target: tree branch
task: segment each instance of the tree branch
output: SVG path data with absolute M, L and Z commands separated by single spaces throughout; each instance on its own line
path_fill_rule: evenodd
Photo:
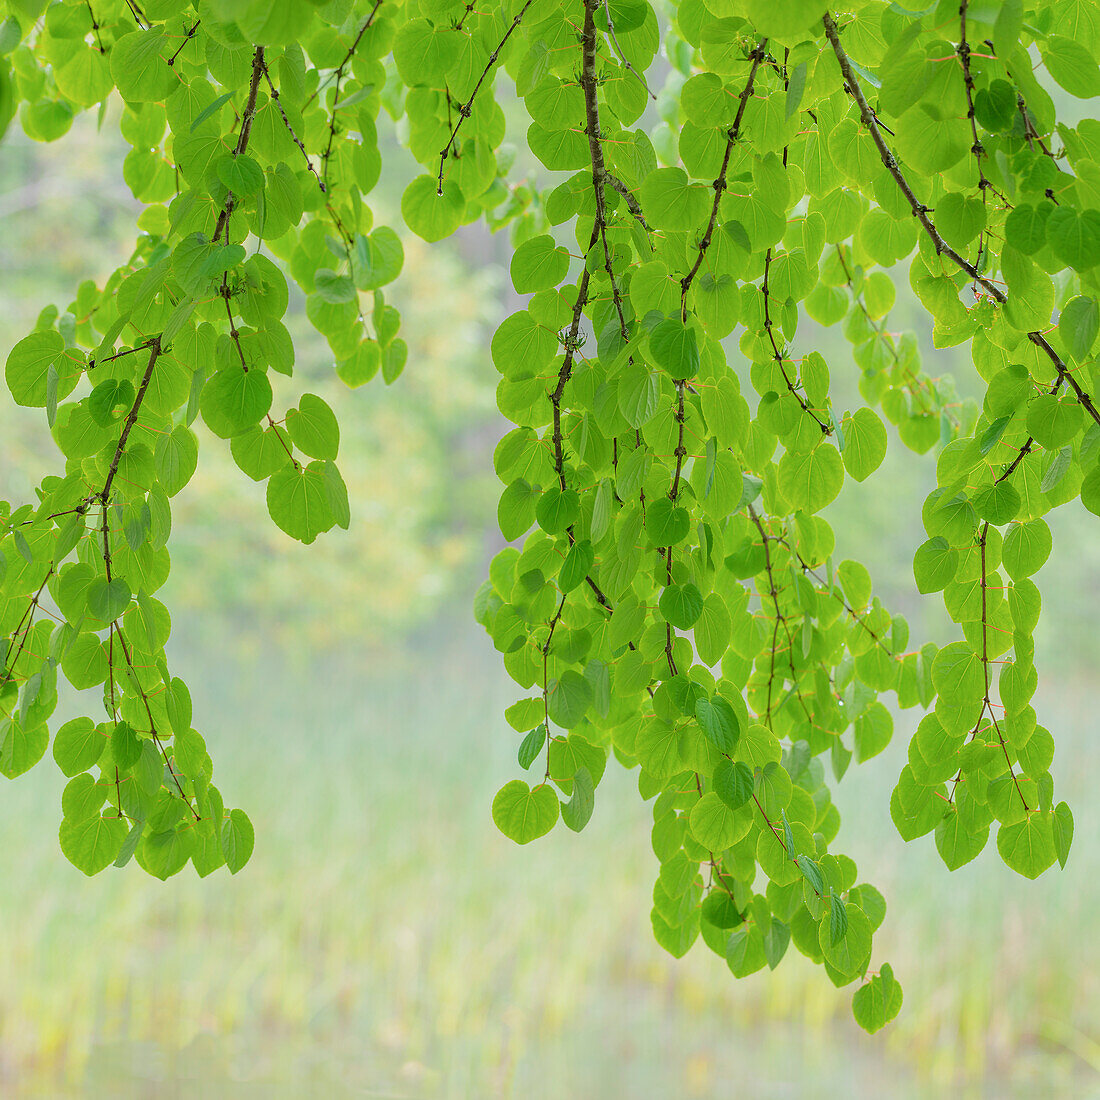
M 116 474 L 129 435 L 137 418 L 155 367 L 161 352 L 161 342 L 159 336 L 150 343 L 151 351 L 150 358 L 133 403 L 125 421 L 104 486 L 98 497 L 106 509 L 109 500 L 111 487 Z
M 968 261 L 946 243 L 929 217 L 929 208 L 919 202 L 901 171 L 896 158 L 887 147 L 839 38 L 837 26 L 827 11 L 822 19 L 825 31 L 838 61 L 848 90 L 857 104 L 863 122 L 874 140 L 883 164 L 907 199 L 914 213 L 929 236 L 938 254 L 946 255 L 985 289 L 998 304 L 1003 305 L 1007 302 L 1007 295 L 985 277 Z M 1028 339 L 1047 355 L 1060 374 L 1065 376 L 1080 402 L 1096 423 L 1100 424 L 1100 416 L 1091 397 L 1073 378 L 1065 364 L 1039 331 L 1027 332 Z
M 686 301 L 689 290 L 709 248 L 717 219 L 722 196 L 727 187 L 726 177 L 733 149 L 740 136 L 740 129 L 748 100 L 751 95 L 757 71 L 765 56 L 767 40 L 765 36 L 749 56 L 752 62 L 744 89 L 739 95 L 739 105 L 733 124 L 727 132 L 727 142 L 719 175 L 712 185 L 715 193 L 710 216 L 705 232 L 698 245 L 698 253 L 693 265 L 686 276 L 681 281 L 681 307 L 682 319 L 686 320 Z
M 482 85 L 492 70 L 509 38 L 519 25 L 523 17 L 533 0 L 527 0 L 511 22 L 500 41 L 489 56 L 486 64 L 467 101 L 458 108 L 458 120 L 451 131 L 447 142 L 440 154 L 437 195 L 443 196 L 444 164 L 457 140 L 458 134 L 464 121 L 470 116 L 473 103 Z M 462 19 L 471 9 L 468 7 Z
M 241 122 L 241 127 L 233 155 L 241 155 L 246 151 L 256 110 L 256 101 L 261 77 L 264 67 L 264 47 L 260 46 L 255 49 L 253 58 L 252 69 L 248 98 Z M 232 213 L 235 205 L 235 199 L 231 190 L 227 196 L 225 205 L 219 215 L 211 241 L 218 240 Z

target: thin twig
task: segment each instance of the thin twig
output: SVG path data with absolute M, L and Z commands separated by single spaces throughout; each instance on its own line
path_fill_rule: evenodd
M 445 147 L 441 150 L 438 177 L 437 196 L 443 196 L 444 164 L 454 147 L 463 122 L 470 116 L 473 103 L 482 85 L 496 64 L 502 50 L 519 24 L 533 0 L 526 0 L 526 2 L 511 22 L 500 41 L 489 56 L 485 66 L 466 102 L 458 107 L 458 119 L 451 130 Z
M 751 64 L 745 87 L 739 95 L 739 105 L 733 124 L 727 132 L 727 142 L 719 175 L 712 185 L 715 193 L 707 227 L 697 247 L 698 251 L 694 264 L 681 281 L 681 317 L 686 320 L 686 303 L 689 290 L 703 262 L 710 245 L 717 219 L 722 196 L 727 187 L 726 177 L 733 149 L 740 136 L 740 129 L 748 100 L 752 92 L 757 71 L 765 55 L 767 38 L 762 38 L 750 55 Z

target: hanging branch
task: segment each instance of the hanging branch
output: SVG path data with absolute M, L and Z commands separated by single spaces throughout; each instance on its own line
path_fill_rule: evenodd
M 161 738 L 158 734 L 147 695 L 141 685 L 129 650 L 126 644 L 122 629 L 116 621 L 111 624 L 113 636 L 117 637 L 126 663 L 130 670 L 132 682 L 137 691 L 147 715 L 150 726 L 149 732 L 167 767 L 175 783 L 180 799 L 184 802 L 196 821 L 201 820 L 201 816 L 194 808 L 184 792 L 179 777 L 168 756 Z
M 686 303 L 688 292 L 703 262 L 710 245 L 718 215 L 722 196 L 727 187 L 727 173 L 733 149 L 740 137 L 740 130 L 748 100 L 752 93 L 757 71 L 766 54 L 767 39 L 765 36 L 748 56 L 751 63 L 746 84 L 739 96 L 739 104 L 733 124 L 727 132 L 727 142 L 718 178 L 713 182 L 714 196 L 711 212 L 705 232 L 697 247 L 697 255 L 692 267 L 681 281 L 681 318 L 686 320 Z
M 533 0 L 527 0 L 511 22 L 500 41 L 489 56 L 485 66 L 466 102 L 458 107 L 458 119 L 451 131 L 447 142 L 440 154 L 437 195 L 443 196 L 444 163 L 454 147 L 463 122 L 470 116 L 473 103 L 482 85 L 496 64 L 501 52 L 512 34 L 519 25 L 523 17 Z
M 910 366 L 903 366 L 892 338 L 887 342 L 888 333 L 884 321 L 880 324 L 876 324 L 869 312 L 863 299 L 862 291 L 856 289 L 853 273 L 845 257 L 842 244 L 836 243 L 835 248 L 840 264 L 845 276 L 846 285 L 850 291 L 854 301 L 862 313 L 867 323 L 886 347 L 895 363 L 904 373 L 907 388 L 915 400 L 922 389 L 932 398 L 934 395 L 928 381 L 919 377 Z M 949 422 L 957 429 L 958 419 L 945 408 L 939 411 L 948 417 Z M 936 411 L 930 406 L 922 411 L 929 413 Z
M 788 390 L 795 398 L 804 413 L 817 423 L 823 434 L 828 435 L 832 433 L 831 427 L 820 419 L 811 409 L 788 376 L 784 366 L 785 358 L 778 345 L 773 331 L 774 323 L 770 315 L 769 275 L 772 258 L 772 251 L 769 247 L 765 256 L 765 269 L 761 287 L 764 303 L 764 327 L 773 351 L 773 357 L 779 368 Z
M 290 121 L 279 94 L 272 81 L 265 61 L 262 66 L 263 74 L 273 100 L 280 114 L 288 133 L 302 154 L 307 168 L 314 177 L 321 192 L 327 194 L 327 187 L 312 162 L 303 142 L 295 131 Z
M 601 0 L 586 0 L 582 39 L 582 66 L 580 81 L 584 96 L 586 120 L 586 133 L 588 141 L 595 208 L 595 229 L 602 243 L 605 270 L 610 281 L 613 304 L 618 317 L 621 336 L 625 344 L 629 342 L 630 335 L 625 316 L 619 283 L 614 269 L 607 237 L 607 219 L 604 186 L 607 175 L 602 149 L 597 90 L 596 61 L 597 41 L 594 12 Z
M 609 171 L 605 170 L 604 180 L 614 188 L 623 198 L 631 215 L 636 219 L 647 232 L 652 230 L 646 221 L 640 203 L 622 180 Z
M 889 150 L 876 123 L 874 116 L 860 87 L 850 61 L 840 42 L 836 25 L 827 11 L 823 18 L 824 28 L 842 71 L 847 90 L 858 106 L 862 120 L 874 140 L 883 164 L 905 196 L 918 220 L 932 241 L 937 253 L 947 256 L 984 288 L 999 305 L 1007 303 L 1007 295 L 993 283 L 981 275 L 977 268 L 946 243 L 929 216 L 930 208 L 919 202 L 900 169 L 897 159 Z M 1039 331 L 1027 332 L 1028 339 L 1048 356 L 1060 375 L 1064 375 L 1082 405 L 1093 419 L 1100 425 L 1100 416 L 1091 397 L 1075 380 L 1065 364 Z
M 246 151 L 256 110 L 256 103 L 261 75 L 264 69 L 264 47 L 256 47 L 254 52 L 249 92 L 234 153 L 237 157 Z M 217 241 L 221 235 L 223 228 L 228 232 L 228 222 L 235 205 L 235 198 L 231 190 L 227 196 L 225 204 L 219 215 L 211 241 Z
M 125 420 L 109 469 L 103 488 L 97 496 L 106 509 L 109 502 L 111 488 L 129 435 L 137 418 L 161 351 L 160 337 L 156 337 L 150 344 L 151 352 L 147 368 L 139 385 L 134 402 Z
M 550 781 L 550 747 L 551 743 L 550 722 L 548 708 L 548 656 L 553 636 L 557 625 L 561 618 L 566 601 L 567 595 L 563 593 L 555 613 L 549 624 L 549 630 L 547 638 L 541 649 L 543 661 L 543 678 L 542 693 L 544 712 L 544 729 L 546 737 L 546 746 L 547 754 L 545 780 Z
M 793 635 L 786 617 L 782 613 L 779 602 L 779 589 L 776 582 L 769 545 L 769 541 L 780 542 L 780 538 L 768 535 L 755 508 L 749 503 L 747 510 L 751 520 L 760 534 L 765 555 L 765 569 L 768 581 L 768 594 L 772 597 L 775 611 L 775 622 L 771 647 L 771 664 L 769 676 L 766 709 L 764 717 L 766 726 L 771 729 L 772 697 L 775 675 L 775 665 L 778 652 L 778 633 L 781 624 L 787 638 L 787 652 L 793 690 L 811 726 L 814 726 L 812 715 L 798 686 L 797 675 L 793 658 L 794 646 Z
M 633 74 L 641 84 L 647 94 L 652 101 L 657 102 L 657 96 L 653 93 L 645 79 L 627 59 L 617 39 L 611 12 L 609 0 L 603 0 L 603 5 L 608 28 L 609 37 L 617 57 L 626 70 Z
M 983 524 L 978 541 L 980 551 L 981 629 L 981 659 L 984 681 L 984 692 L 982 708 L 971 736 L 977 732 L 983 716 L 988 713 L 1005 757 L 1009 773 L 1026 814 L 1031 812 L 1016 775 L 1004 736 L 994 713 L 991 698 L 991 680 L 989 670 L 990 659 L 988 655 L 988 620 L 987 597 L 988 582 L 987 561 L 987 540 L 989 525 L 988 521 Z
M 335 77 L 337 81 L 341 78 L 345 68 L 351 62 L 366 31 L 370 28 L 383 0 L 376 1 L 363 26 L 359 31 L 335 72 Z M 318 88 L 314 90 L 306 100 L 304 106 L 308 107 L 318 95 L 332 80 L 334 76 L 330 76 L 318 84 Z
M 983 207 L 987 206 L 987 193 L 990 183 L 984 172 L 983 160 L 985 151 L 979 137 L 974 102 L 975 83 L 970 66 L 971 49 L 967 40 L 967 13 L 969 0 L 961 0 L 959 9 L 960 29 L 960 38 L 956 51 L 962 70 L 964 86 L 968 109 L 967 114 L 971 130 L 972 140 L 971 152 L 974 158 L 978 173 L 978 186 L 981 192 Z M 978 234 L 978 246 L 975 267 L 981 269 L 984 256 L 984 247 L 985 233 L 984 228 Z
M 91 21 L 91 26 L 92 32 L 96 40 L 96 48 L 100 54 L 104 54 L 106 51 L 100 35 L 100 25 L 92 8 L 90 0 L 85 0 L 85 5 L 87 8 Z
M 201 24 L 201 20 L 197 20 L 186 33 L 184 37 L 184 40 L 167 61 L 167 63 L 170 67 L 174 66 L 174 62 L 182 51 L 195 35 Z

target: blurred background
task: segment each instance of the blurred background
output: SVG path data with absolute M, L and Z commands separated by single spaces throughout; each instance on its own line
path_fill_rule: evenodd
M 501 715 L 518 694 L 470 611 L 472 595 L 497 547 L 492 447 L 509 427 L 496 412 L 488 338 L 512 304 L 508 236 L 471 226 L 440 246 L 407 239 L 405 272 L 392 289 L 411 353 L 402 378 L 347 392 L 297 301 L 290 322 L 299 350 L 295 379 L 280 382 L 277 400 L 289 406 L 306 389 L 326 397 L 342 419 L 341 467 L 352 495 L 353 525 L 306 548 L 285 538 L 267 518 L 262 491 L 234 467 L 225 444 L 204 432 L 199 474 L 174 502 L 173 573 L 162 597 L 172 610 L 171 667 L 186 677 L 226 802 L 246 808 L 256 826 L 256 852 L 242 874 L 154 881 L 132 866 L 87 880 L 62 857 L 56 837 L 63 778 L 49 759 L 0 793 L 0 1095 L 15 1097 L 587 1097 L 1100 1097 L 1100 802 L 1100 745 L 1096 733 L 1100 542 L 1077 504 L 1049 516 L 1056 549 L 1039 577 L 1046 608 L 1037 636 L 1039 717 L 1056 735 L 1056 787 L 1075 812 L 1076 837 L 1067 868 L 1030 883 L 1004 868 L 992 842 L 974 863 L 950 875 L 927 837 L 906 847 L 889 821 L 888 799 L 919 715 L 900 713 L 890 749 L 847 774 L 835 794 L 844 822 L 838 844 L 885 893 L 890 909 L 876 940 L 876 961 L 891 961 L 906 993 L 901 1018 L 872 1038 L 851 1021 L 851 988 L 839 991 L 793 949 L 778 970 L 738 981 L 700 944 L 677 962 L 651 938 L 650 807 L 638 800 L 635 774 L 610 766 L 591 825 L 578 837 L 563 829 L 522 850 L 498 834 L 488 813 L 494 791 L 516 773 L 517 736 Z M 53 146 L 36 146 L 11 129 L 0 157 L 0 356 L 52 301 L 63 311 L 83 278 L 102 278 L 130 252 L 137 209 L 123 183 L 114 108 L 98 134 L 89 117 Z M 837 555 L 866 561 L 885 604 L 909 617 L 914 644 L 952 638 L 939 597 L 919 598 L 910 573 L 924 495 L 934 486 L 934 454 L 916 457 L 892 435 L 885 466 L 865 485 L 851 484 L 827 514 L 837 532 Z M 0 403 L 0 498 L 23 501 L 60 460 L 40 413 Z M 902 266 L 891 327 L 918 330 L 930 374 L 953 373 L 962 394 L 978 392 L 967 348 L 935 352 Z M 830 360 L 837 411 L 857 406 L 857 369 L 842 333 L 805 324 L 796 343 Z M 375 220 L 399 226 L 398 198 L 414 167 L 392 143 Z

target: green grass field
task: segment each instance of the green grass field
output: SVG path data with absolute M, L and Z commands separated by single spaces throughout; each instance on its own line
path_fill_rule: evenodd
M 1098 761 L 1083 684 L 1045 700 L 1060 728 L 1057 782 L 1077 814 L 1077 840 L 1067 869 L 1032 884 L 1011 874 L 990 851 L 951 877 L 926 840 L 906 847 L 891 829 L 884 792 L 898 771 L 913 718 L 903 715 L 889 751 L 845 777 L 838 796 L 845 822 L 841 840 L 891 904 L 878 953 L 893 962 L 907 993 L 901 1018 L 877 1038 L 861 1034 L 849 1017 L 850 989 L 837 991 L 793 950 L 777 972 L 737 982 L 701 942 L 680 962 L 656 947 L 648 923 L 654 859 L 648 847 L 648 811 L 635 796 L 636 775 L 610 766 L 590 828 L 578 838 L 564 829 L 519 850 L 495 831 L 487 809 L 497 785 L 514 772 L 515 736 L 498 716 L 511 691 L 485 639 L 459 620 L 448 643 L 401 658 L 266 665 L 227 664 L 232 638 L 203 646 L 178 640 L 174 659 L 196 688 L 196 719 L 206 731 L 227 800 L 249 809 L 257 830 L 256 854 L 241 875 L 152 881 L 133 867 L 87 880 L 66 863 L 54 840 L 61 781 L 49 763 L 5 788 L 0 1005 L 0 1094 L 38 1097 L 582 1097 L 988 1096 L 1086 1096 L 1100 1094 L 1100 983 L 1094 952 L 1098 815 L 1087 795 Z

